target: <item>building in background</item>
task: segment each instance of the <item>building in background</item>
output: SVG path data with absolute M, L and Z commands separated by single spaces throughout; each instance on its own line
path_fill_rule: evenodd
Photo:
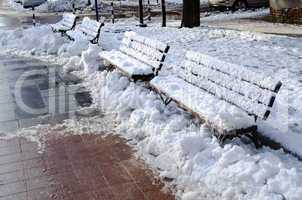
M 302 23 L 302 0 L 270 0 L 270 5 L 272 17 L 273 17 L 274 21 L 279 22 L 299 23 Z

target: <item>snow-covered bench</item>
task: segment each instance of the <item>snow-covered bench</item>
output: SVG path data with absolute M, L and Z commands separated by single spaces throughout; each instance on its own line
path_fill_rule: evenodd
M 82 39 L 87 40 L 94 44 L 97 44 L 99 40 L 100 31 L 102 26 L 104 26 L 104 19 L 102 18 L 100 22 L 98 22 L 94 20 L 92 20 L 87 17 L 85 17 L 80 24 L 75 27 L 75 30 L 67 31 L 66 34 L 71 40 L 77 40 Z
M 144 37 L 133 32 L 126 32 L 119 50 L 106 51 L 100 52 L 100 57 L 104 59 L 104 64 L 114 66 L 123 73 L 135 81 L 138 80 L 149 80 L 155 76 L 159 71 L 162 67 L 169 49 L 168 45 L 162 42 L 148 38 Z
M 71 13 L 64 13 L 63 16 L 62 20 L 55 24 L 51 25 L 52 30 L 55 32 L 59 32 L 64 33 L 71 30 L 75 27 L 77 18 L 77 16 Z
M 206 55 L 194 52 L 187 52 L 185 61 L 180 68 L 177 75 L 161 76 L 155 77 L 150 83 L 153 88 L 160 94 L 167 105 L 171 100 L 175 101 L 178 105 L 204 121 L 219 138 L 223 141 L 224 139 L 245 134 L 251 137 L 256 144 L 258 144 L 257 135 L 257 119 L 266 120 L 269 116 L 277 94 L 283 84 L 274 78 L 266 76 L 260 73 L 256 73 L 238 65 L 227 63 Z

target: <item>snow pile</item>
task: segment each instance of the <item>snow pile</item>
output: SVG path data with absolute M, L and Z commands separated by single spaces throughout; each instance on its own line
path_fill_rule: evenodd
M 280 151 L 274 151 L 267 148 L 256 150 L 253 145 L 245 144 L 238 140 L 221 147 L 205 126 L 195 125 L 191 118 L 179 110 L 175 104 L 165 107 L 157 95 L 142 85 L 129 82 L 127 78 L 116 72 L 103 72 L 92 75 L 86 85 L 93 90 L 95 103 L 107 113 L 116 113 L 118 126 L 115 132 L 130 140 L 136 149 L 139 156 L 155 169 L 159 169 L 160 177 L 172 179 L 177 189 L 177 195 L 182 199 L 190 200 L 203 199 L 248 199 L 283 199 L 298 200 L 302 194 L 302 164 L 293 157 Z
M 47 25 L 43 25 L 26 29 L 20 29 L 12 30 L 0 31 L 0 47 L 3 52 L 12 53 L 18 55 L 38 58 L 41 59 L 52 62 L 56 62 L 62 64 L 66 64 L 64 68 L 66 72 L 85 69 L 84 70 L 86 74 L 96 71 L 100 62 L 98 54 L 102 51 L 100 46 L 91 44 L 87 39 L 81 40 L 82 39 L 72 41 L 63 36 L 59 33 L 55 33 L 51 30 L 51 26 Z
M 96 45 L 92 44 L 89 44 L 89 46 L 87 50 L 83 50 L 82 52 L 78 51 L 80 52 L 80 56 L 75 56 L 71 57 L 67 63 L 63 66 L 63 70 L 66 74 L 67 73 L 75 71 L 79 71 L 83 70 L 84 74 L 87 75 L 96 72 L 99 68 L 103 66 L 101 61 L 99 57 L 99 53 L 102 51 L 100 47 Z
M 46 54 L 57 54 L 58 51 L 62 44 L 67 42 L 66 38 L 62 37 L 58 34 L 53 34 L 52 30 L 51 30 L 50 26 L 37 26 L 39 27 L 34 27 L 26 29 L 21 29 L 5 31 L 0 31 L 0 47 L 3 49 L 14 49 L 17 51 L 29 51 L 32 55 L 39 54 L 37 55 Z
M 89 46 L 90 41 L 83 39 L 84 40 L 80 39 L 81 40 L 76 40 L 75 42 L 71 42 L 63 44 L 58 51 L 58 54 L 64 57 L 76 56 L 80 56 L 82 52 L 82 51 L 86 50 Z

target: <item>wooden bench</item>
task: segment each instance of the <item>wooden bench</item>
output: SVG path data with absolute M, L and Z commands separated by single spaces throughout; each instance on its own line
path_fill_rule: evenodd
M 187 52 L 185 60 L 179 69 L 177 75 L 161 76 L 155 77 L 150 83 L 153 88 L 159 93 L 167 105 L 172 100 L 178 105 L 204 121 L 216 136 L 223 142 L 226 138 L 230 138 L 244 134 L 250 137 L 258 147 L 259 143 L 257 139 L 257 119 L 266 120 L 270 115 L 276 96 L 282 85 L 280 81 L 276 80 L 271 77 L 251 71 L 244 67 L 233 64 L 227 63 L 206 55 L 194 52 Z
M 63 34 L 70 30 L 74 29 L 77 20 L 77 16 L 71 13 L 64 13 L 63 16 L 62 20 L 55 24 L 51 25 L 51 27 L 54 32 L 61 32 Z
M 139 35 L 134 32 L 126 32 L 121 44 L 119 50 L 105 51 L 101 52 L 100 56 L 104 61 L 104 65 L 110 65 L 115 67 L 130 78 L 135 81 L 140 80 L 150 80 L 157 75 L 159 71 L 162 67 L 169 49 L 168 45 L 162 42 L 144 37 Z
M 83 40 L 81 39 L 87 40 L 94 44 L 98 44 L 101 27 L 104 26 L 104 18 L 101 19 L 100 22 L 98 22 L 94 20 L 92 20 L 87 17 L 85 17 L 81 23 L 75 27 L 75 30 L 67 31 L 66 34 L 67 35 L 69 39 L 74 40 Z

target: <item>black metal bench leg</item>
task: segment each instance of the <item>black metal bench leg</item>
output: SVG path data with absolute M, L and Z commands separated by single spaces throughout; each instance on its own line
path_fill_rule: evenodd
M 216 134 L 216 136 L 220 145 L 221 145 L 222 147 L 225 142 L 227 138 L 227 136 L 222 134 Z
M 163 95 L 159 93 L 159 96 L 160 98 L 166 106 L 172 101 L 172 98 L 166 97 Z
M 172 98 L 168 98 L 170 97 L 166 98 L 166 100 L 164 102 L 165 105 L 168 105 L 172 100 Z
M 254 142 L 257 149 L 261 148 L 262 146 L 262 144 L 258 134 L 256 130 L 255 132 L 252 133 L 254 139 L 253 142 Z
M 254 131 L 249 134 L 247 134 L 247 138 L 248 136 L 252 141 L 254 144 L 256 148 L 257 149 L 261 148 L 262 145 L 258 135 L 257 131 Z

